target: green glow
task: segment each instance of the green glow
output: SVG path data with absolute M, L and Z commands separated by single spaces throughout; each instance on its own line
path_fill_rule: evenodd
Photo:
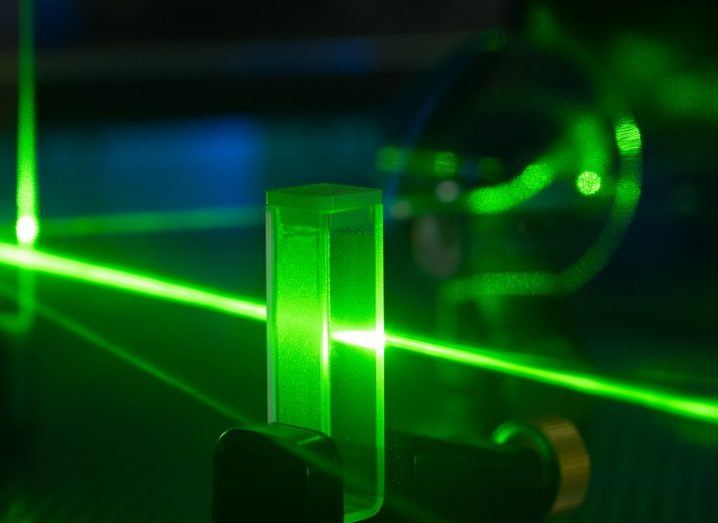
M 457 170 L 458 162 L 456 155 L 454 153 L 446 151 L 435 153 L 433 161 L 433 168 L 436 174 L 443 177 L 451 176 L 455 174 Z
M 397 171 L 401 167 L 404 156 L 404 152 L 401 148 L 390 146 L 386 146 L 379 149 L 376 154 L 375 164 L 377 169 L 380 171 L 389 173 Z
M 614 44 L 612 61 L 622 76 L 624 81 L 644 103 L 649 103 L 652 112 L 663 111 L 663 118 L 672 117 L 714 121 L 718 116 L 718 76 L 712 68 L 696 66 L 693 53 L 687 48 L 669 44 L 657 38 L 629 33 L 618 37 Z
M 527 166 L 520 175 L 505 183 L 499 185 L 479 188 L 470 192 L 467 198 L 467 204 L 470 211 L 483 214 L 501 213 L 514 207 L 536 195 L 553 182 L 554 172 L 547 164 L 535 163 Z
M 9 313 L 0 315 L 0 328 L 12 333 L 20 334 L 28 331 L 32 326 L 34 320 L 35 296 L 35 276 L 34 272 L 25 270 L 19 270 L 18 275 L 17 286 L 15 299 L 17 300 L 18 306 L 17 312 L 11 314 Z M 20 248 L 29 249 L 28 245 Z
M 614 44 L 612 61 L 622 74 L 634 78 L 651 81 L 658 81 L 669 73 L 674 68 L 678 58 L 674 49 L 657 39 L 653 39 L 633 33 L 621 35 Z
M 559 368 L 552 362 L 530 362 L 518 356 L 435 340 L 417 338 L 402 334 L 387 332 L 385 336 L 386 346 L 409 351 L 431 357 L 558 386 L 587 394 L 640 405 L 658 411 L 718 424 L 718 401 L 710 399 L 672 393 L 638 385 L 620 382 L 603 377 Z M 264 320 L 266 313 L 264 305 L 243 298 L 214 293 L 174 283 L 167 289 L 166 282 L 118 270 L 24 249 L 15 245 L 0 243 L 0 264 L 15 267 L 24 268 L 88 283 L 96 284 L 153 297 L 211 309 L 222 313 L 253 320 Z M 361 330 L 357 332 L 348 329 L 336 331 L 333 335 L 337 340 L 373 350 L 381 344 L 380 335 Z M 140 292 L 136 285 L 126 286 L 125 281 L 133 281 L 138 278 L 145 284 Z M 102 280 L 118 275 L 116 282 L 97 281 L 98 272 L 103 275 Z M 535 274 L 546 282 L 546 275 Z M 63 270 L 68 263 L 72 270 Z M 190 296 L 199 297 L 195 302 Z M 153 288 L 147 293 L 145 287 Z M 169 295 L 162 295 L 169 290 Z
M 602 182 L 600 175 L 591 171 L 584 171 L 577 176 L 576 181 L 576 187 L 579 193 L 585 196 L 591 196 L 595 194 L 600 190 Z
M 610 172 L 611 162 L 611 144 L 607 130 L 602 123 L 595 115 L 586 112 L 577 114 L 572 119 L 570 124 L 571 136 L 571 148 L 577 152 L 577 170 L 575 164 L 568 167 L 569 172 L 579 171 L 584 172 L 603 173 Z
M 28 249 L 11 244 L 0 242 L 0 263 L 17 267 L 68 278 L 76 281 L 90 283 L 174 302 L 187 304 L 212 310 L 236 314 L 250 319 L 261 320 L 265 319 L 265 306 L 248 300 L 237 299 L 227 295 L 162 279 L 83 262 Z
M 566 128 L 565 136 L 547 153 L 525 167 L 519 175 L 507 181 L 473 189 L 463 195 L 461 202 L 468 212 L 476 214 L 496 214 L 506 212 L 533 198 L 561 178 L 563 172 L 575 172 L 577 164 L 580 171 L 598 173 L 608 172 L 611 163 L 610 140 L 601 121 L 591 113 L 583 111 L 570 114 Z M 499 174 L 503 169 L 501 163 L 494 158 L 482 158 L 475 162 L 462 158 L 449 151 L 434 151 L 405 149 L 388 145 L 377 152 L 377 168 L 388 173 L 405 172 L 416 176 L 451 178 L 463 168 L 474 169 L 478 166 L 478 174 L 487 181 Z M 454 198 L 442 198 L 443 192 L 437 192 L 436 199 L 426 195 L 413 195 L 407 198 L 415 214 L 425 212 L 437 212 L 440 207 L 436 202 L 453 203 Z M 628 119 L 624 123 L 628 124 L 627 131 L 633 121 Z
M 383 502 L 384 480 L 384 422 L 383 343 L 368 353 L 334 334 L 350 329 L 380 339 L 383 332 L 382 219 L 381 192 L 377 190 L 325 184 L 267 191 L 268 354 L 269 362 L 269 420 L 321 431 L 332 436 L 340 449 L 344 468 L 353 480 L 345 480 L 345 522 L 361 521 L 376 515 Z
M 20 243 L 33 246 L 37 238 L 39 230 L 38 223 L 35 123 L 35 90 L 33 16 L 33 0 L 20 0 L 19 76 L 17 156 L 17 238 Z
M 247 207 L 245 208 L 213 208 L 172 211 L 146 212 L 64 218 L 47 218 L 43 220 L 43 237 L 65 237 L 120 234 L 140 234 L 209 229 L 257 226 L 264 224 L 264 209 L 260 207 Z
M 375 166 L 381 172 L 392 174 L 402 171 L 419 176 L 445 178 L 454 176 L 458 171 L 460 163 L 455 152 L 447 151 L 414 150 L 393 146 L 384 146 L 377 151 L 375 159 Z
M 457 303 L 469 301 L 477 297 L 490 296 L 510 295 L 517 296 L 554 294 L 560 291 L 560 280 L 556 274 L 547 271 L 525 272 L 510 272 L 498 272 L 480 273 L 467 278 L 456 278 L 445 283 L 442 287 L 442 300 L 452 303 Z
M 718 119 L 718 97 L 716 93 L 718 89 L 718 75 L 712 71 L 697 71 L 688 73 L 680 71 L 660 79 L 658 83 L 659 89 L 657 93 L 657 105 L 666 111 L 678 116 L 712 120 Z
M 623 114 L 615 123 L 614 130 L 616 145 L 619 151 L 619 176 L 615 186 L 614 200 L 606 225 L 592 245 L 574 263 L 564 270 L 555 273 L 546 271 L 481 273 L 467 278 L 456 278 L 444 283 L 441 292 L 442 303 L 447 306 L 489 295 L 526 295 L 569 294 L 581 288 L 604 268 L 619 245 L 634 216 L 641 192 L 641 138 L 639 129 L 631 117 Z M 599 125 L 591 118 L 582 116 L 572 126 L 573 137 L 580 142 L 599 135 Z M 585 166 L 608 166 L 606 152 L 595 151 L 589 146 L 577 145 L 579 160 Z M 561 155 L 552 155 L 550 165 L 559 165 Z M 502 202 L 506 194 L 500 192 L 496 199 Z M 595 184 L 591 183 L 584 188 L 596 189 Z M 602 179 L 599 179 L 597 190 L 601 189 Z M 576 187 L 581 190 L 577 178 Z
M 621 154 L 624 155 L 632 156 L 640 153 L 641 147 L 641 139 L 640 132 L 634 121 L 631 118 L 625 117 L 618 121 L 615 128 L 615 135 L 617 146 Z
M 639 129 L 631 117 L 623 116 L 616 122 L 614 131 L 616 142 L 620 155 L 620 169 L 619 178 L 616 184 L 613 206 L 606 225 L 593 245 L 571 266 L 560 275 L 559 287 L 564 294 L 568 294 L 582 287 L 604 268 L 619 245 L 634 216 L 641 194 L 641 138 Z
M 15 236 L 19 244 L 26 250 L 32 250 L 39 234 L 36 162 L 34 40 L 34 31 L 33 0 L 20 0 L 19 5 L 18 82 L 17 159 L 16 215 L 15 228 Z M 0 315 L 0 327 L 8 331 L 18 333 L 26 332 L 32 325 L 34 317 L 35 293 L 34 274 L 26 271 L 19 271 L 17 293 L 18 309 L 16 313 Z

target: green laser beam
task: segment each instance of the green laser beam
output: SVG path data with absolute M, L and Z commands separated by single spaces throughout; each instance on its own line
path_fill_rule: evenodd
M 26 269 L 67 278 L 73 280 L 131 292 L 137 294 L 195 306 L 221 312 L 228 313 L 254 320 L 264 320 L 266 316 L 266 306 L 246 299 L 241 299 L 222 293 L 141 274 L 132 273 L 122 270 L 74 260 L 69 258 L 49 254 L 36 250 L 30 250 L 11 244 L 0 242 L 0 263 Z
M 472 212 L 486 214 L 502 213 L 517 206 L 536 195 L 550 185 L 555 180 L 555 174 L 549 165 L 539 163 L 530 164 L 515 178 L 508 182 L 495 186 L 477 188 L 472 191 L 468 197 L 467 205 Z
M 601 377 L 582 372 L 573 371 L 569 372 L 525 364 L 519 359 L 497 354 L 496 352 L 480 351 L 473 347 L 431 340 L 424 340 L 402 335 L 386 333 L 386 345 L 414 353 L 462 364 L 560 387 L 586 394 L 638 405 L 651 409 L 713 423 L 718 423 L 718 401 L 712 401 L 696 396 L 682 395 Z
M 16 234 L 19 243 L 33 246 L 39 233 L 37 186 L 36 149 L 36 138 L 35 72 L 33 15 L 33 0 L 20 0 L 20 17 L 18 69 L 19 92 L 18 101 L 17 157 L 17 211 Z
M 637 405 L 662 412 L 712 423 L 718 423 L 718 401 L 698 396 L 685 395 L 581 372 L 556 368 L 555 364 L 528 363 L 525 357 L 512 356 L 474 347 L 388 332 L 384 334 L 386 346 L 401 350 L 547 384 L 590 395 Z M 239 317 L 260 321 L 266 320 L 266 306 L 250 300 L 182 284 L 92 264 L 0 242 L 0 264 L 32 270 L 73 280 L 131 292 L 141 295 L 208 309 Z M 362 346 L 369 344 L 373 347 L 376 340 L 354 339 L 350 333 L 344 333 L 342 341 Z
M 33 0 L 19 0 L 18 81 L 17 155 L 16 218 L 14 226 L 14 237 L 25 250 L 33 250 L 39 232 L 36 159 L 35 102 L 34 26 Z M 18 277 L 16 295 L 18 306 L 17 313 L 0 313 L 0 328 L 15 333 L 25 332 L 31 327 L 34 317 L 35 291 L 34 273 L 20 270 Z
M 264 226 L 264 206 L 251 206 L 236 208 L 208 208 L 172 211 L 127 213 L 63 218 L 45 218 L 42 223 L 43 237 L 71 237 L 105 235 L 158 233 L 176 231 L 198 230 L 255 226 Z

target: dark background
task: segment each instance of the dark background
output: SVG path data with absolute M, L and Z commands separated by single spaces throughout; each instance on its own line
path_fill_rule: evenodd
M 716 278 L 718 79 L 714 27 L 718 7 L 707 2 L 609 3 L 487 1 L 201 2 L 150 0 L 38 0 L 36 12 L 39 189 L 41 220 L 123 213 L 213 208 L 261 208 L 266 188 L 322 181 L 384 187 L 390 199 L 397 182 L 375 168 L 376 152 L 386 144 L 404 143 L 433 86 L 444 74 L 441 64 L 476 35 L 497 27 L 520 39 L 547 20 L 584 53 L 635 115 L 643 139 L 643 193 L 634 221 L 608 266 L 581 290 L 562 298 L 515 298 L 504 320 L 483 331 L 473 329 L 482 310 L 470 304 L 461 314 L 461 340 L 472 344 L 501 338 L 500 348 L 549 357 L 608 376 L 696 394 L 718 395 L 715 320 L 718 309 Z M 252 419 L 264 419 L 266 378 L 263 324 L 47 276 L 38 276 L 38 303 L 53 308 L 107 342 L 104 348 L 40 316 L 30 333 L 2 335 L 0 521 L 209 521 L 211 458 L 217 436 L 237 423 L 126 361 L 134 356 Z M 393 428 L 459 440 L 485 439 L 497 424 L 510 418 L 559 414 L 574 421 L 582 430 L 595 470 L 586 504 L 568 522 L 716 521 L 716 426 L 391 351 L 387 358 L 388 424 Z M 49 235 L 40 237 L 38 248 L 264 300 L 264 227 L 261 219 L 243 227 L 139 234 Z M 386 298 L 388 327 L 436 336 L 438 282 L 416 263 L 414 228 L 387 220 Z M 14 216 L 17 5 L 6 1 L 0 8 L 0 221 L 11 225 Z M 519 237 L 517 249 L 536 249 L 537 240 L 573 221 L 563 208 L 549 206 L 540 212 L 541 235 Z M 14 289 L 16 273 L 2 266 L 3 283 Z M 575 248 L 568 240 L 559 249 L 569 254 Z M 508 125 L 494 131 L 511 137 Z

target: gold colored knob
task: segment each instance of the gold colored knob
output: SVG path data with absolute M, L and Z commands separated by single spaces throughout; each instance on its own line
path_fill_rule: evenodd
M 590 477 L 590 458 L 580 433 L 572 422 L 561 418 L 549 418 L 530 423 L 522 423 L 511 421 L 503 424 L 494 432 L 493 439 L 498 444 L 511 444 L 534 449 L 540 454 L 544 462 L 544 481 L 548 488 L 553 490 L 551 486 L 555 484 L 555 494 L 548 515 L 566 514 L 580 507 L 585 499 Z

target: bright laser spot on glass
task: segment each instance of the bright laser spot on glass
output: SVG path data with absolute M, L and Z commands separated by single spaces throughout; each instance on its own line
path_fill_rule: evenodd
M 628 383 L 624 383 L 598 376 L 568 371 L 549 365 L 529 365 L 515 357 L 511 357 L 492 351 L 484 351 L 470 346 L 451 344 L 436 340 L 420 339 L 408 335 L 386 332 L 385 337 L 387 347 L 403 350 L 430 357 L 541 382 L 587 394 L 639 405 L 658 411 L 718 424 L 718 400 L 679 394 Z M 113 269 L 25 249 L 12 244 L 0 243 L 0 264 L 24 268 L 71 279 L 208 309 L 243 318 L 263 321 L 266 317 L 265 305 L 246 299 L 222 294 Z M 380 342 L 364 333 L 360 335 L 340 331 L 333 336 L 365 348 L 379 346 Z
M 584 171 L 577 176 L 576 181 L 576 188 L 580 194 L 587 196 L 591 196 L 597 193 L 601 189 L 602 181 L 601 176 L 594 172 L 590 171 Z
M 384 438 L 384 370 L 383 351 L 366 351 L 334 335 L 347 329 L 383 333 L 383 214 L 380 190 L 329 184 L 316 184 L 267 191 L 267 337 L 269 380 L 269 421 L 321 431 L 335 439 L 342 457 L 344 471 L 360 481 L 344 479 L 345 523 L 365 520 L 375 515 L 382 507 L 385 477 Z

